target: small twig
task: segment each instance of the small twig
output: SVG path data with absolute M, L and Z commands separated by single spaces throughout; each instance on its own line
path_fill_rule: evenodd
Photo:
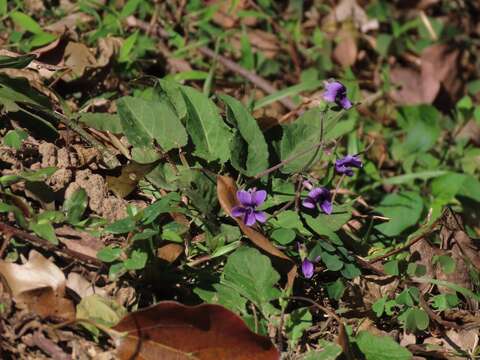
M 425 26 L 430 36 L 432 41 L 437 41 L 438 39 L 438 37 L 430 21 L 423 10 L 421 10 L 420 13 L 420 18 L 423 23 Z
M 390 251 L 383 255 L 377 257 L 368 261 L 369 265 L 380 261 L 390 257 L 391 256 L 395 255 L 407 249 L 424 238 L 426 234 L 422 233 L 413 239 L 413 240 L 401 247 Z
M 284 297 L 284 299 L 298 300 L 307 302 L 316 307 L 323 312 L 332 317 L 340 324 L 342 323 L 340 317 L 331 310 L 319 304 L 313 300 L 306 297 L 300 296 L 286 296 L 288 297 Z
M 332 198 L 331 203 L 333 204 L 335 200 L 337 194 L 343 181 L 345 178 L 345 174 L 342 174 L 342 175 L 338 181 L 336 187 L 332 196 Z
M 72 258 L 96 267 L 100 267 L 104 264 L 99 260 L 88 255 L 80 253 L 76 251 L 66 248 L 60 248 L 52 244 L 47 241 L 40 238 L 27 232 L 1 222 L 0 223 L 0 233 L 4 234 L 4 236 L 11 236 L 27 241 L 32 244 L 38 246 L 42 247 L 44 249 L 52 251 L 58 251 Z
M 252 303 L 250 304 L 253 315 L 254 321 L 254 332 L 257 333 L 258 333 L 258 319 L 255 307 L 256 306 Z
M 49 339 L 44 336 L 39 330 L 33 334 L 32 339 L 32 343 L 39 348 L 45 353 L 55 360 L 70 360 L 73 358 L 63 351 L 59 346 Z

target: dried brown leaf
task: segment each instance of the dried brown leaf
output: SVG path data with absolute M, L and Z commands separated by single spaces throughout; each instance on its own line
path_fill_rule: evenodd
M 33 249 L 30 253 L 28 262 L 22 265 L 0 261 L 0 274 L 8 287 L 12 296 L 17 302 L 25 304 L 30 310 L 43 317 L 51 317 L 63 321 L 73 320 L 75 317 L 75 311 L 73 303 L 71 300 L 64 298 L 66 281 L 65 277 L 62 271 L 53 263 Z
M 172 263 L 184 252 L 184 248 L 182 245 L 174 243 L 167 243 L 167 244 L 160 246 L 157 251 L 157 257 L 168 262 L 168 263 Z
M 262 360 L 279 359 L 280 355 L 268 338 L 252 333 L 237 315 L 219 305 L 205 304 L 191 307 L 170 301 L 165 301 L 151 307 L 129 314 L 117 325 L 112 329 L 122 332 L 128 332 L 125 337 L 119 338 L 116 342 L 118 355 L 121 360 L 126 359 L 152 360 L 161 359 L 188 359 L 215 360 L 219 359 L 240 360 Z
M 22 293 L 28 291 L 46 287 L 52 289 L 56 292 L 64 294 L 66 280 L 62 271 L 52 262 L 36 251 L 32 250 L 29 255 L 29 259 L 26 264 L 21 265 L 0 260 L 0 273 L 8 286 L 13 297 L 16 297 Z
M 120 176 L 116 177 L 112 176 L 107 176 L 106 181 L 108 189 L 113 192 L 116 196 L 120 198 L 124 198 L 136 189 L 138 182 L 149 172 L 155 167 L 156 163 L 148 164 L 140 164 L 132 161 L 128 164 L 122 168 Z
M 353 35 L 351 31 L 346 30 L 342 30 L 338 35 L 339 40 L 333 52 L 333 57 L 335 61 L 345 68 L 349 67 L 355 64 L 358 52 L 357 44 Z

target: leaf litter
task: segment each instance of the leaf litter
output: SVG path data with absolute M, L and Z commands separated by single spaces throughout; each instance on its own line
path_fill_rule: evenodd
M 419 1 L 407 9 L 394 2 L 342 0 L 331 4 L 228 1 L 151 3 L 132 0 L 81 5 L 62 1 L 52 13 L 43 1 L 1 6 L 3 30 L 1 55 L 0 99 L 2 119 L 0 157 L 0 227 L 2 234 L 0 273 L 1 351 L 4 358 L 110 359 L 123 358 L 275 359 L 354 358 L 376 359 L 473 358 L 478 355 L 478 298 L 480 262 L 478 255 L 478 138 L 476 131 L 480 116 L 478 70 L 474 66 L 476 42 L 463 43 L 478 36 L 474 13 L 480 9 L 474 4 Z M 267 190 L 267 199 L 257 211 L 270 215 L 253 227 L 231 213 L 238 204 L 237 189 Z M 331 190 L 333 211 L 330 215 L 304 208 L 305 181 Z M 359 156 L 363 165 L 345 178 L 333 165 L 339 158 Z M 344 100 L 326 97 L 322 90 L 332 76 L 345 86 Z M 312 263 L 311 275 L 296 272 L 303 262 Z M 334 105 L 342 101 L 354 104 L 346 113 Z M 290 151 L 312 147 L 312 157 Z

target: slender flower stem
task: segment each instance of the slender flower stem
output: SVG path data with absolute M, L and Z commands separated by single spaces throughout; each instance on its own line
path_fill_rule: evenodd
M 342 182 L 343 182 L 344 178 L 345 178 L 345 174 L 342 174 L 342 175 L 337 183 L 335 190 L 332 196 L 332 200 L 331 201 L 333 205 L 337 192 L 338 192 Z

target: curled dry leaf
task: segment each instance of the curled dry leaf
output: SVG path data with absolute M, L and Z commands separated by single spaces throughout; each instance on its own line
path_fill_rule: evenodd
M 40 288 L 47 287 L 52 289 L 57 292 L 64 293 L 66 280 L 62 271 L 54 264 L 38 252 L 34 250 L 30 252 L 28 262 L 23 265 L 0 261 L 0 273 L 5 280 L 13 297 L 15 297 L 24 292 Z
M 75 318 L 75 313 L 73 303 L 64 297 L 66 280 L 64 274 L 58 267 L 33 249 L 30 253 L 28 262 L 22 265 L 0 261 L 0 273 L 15 300 L 25 304 L 33 311 L 43 317 L 51 317 L 62 320 L 70 320 Z
M 281 272 L 285 273 L 285 267 L 288 267 L 288 278 L 287 287 L 291 287 L 298 271 L 295 264 L 291 259 L 278 249 L 262 234 L 253 228 L 247 226 L 240 220 L 233 217 L 242 231 L 254 244 L 266 252 L 281 260 L 278 262 L 272 262 L 279 267 Z M 233 179 L 227 176 L 217 176 L 217 194 L 221 207 L 227 214 L 231 216 L 231 209 L 237 204 L 236 195 L 237 188 Z
M 239 316 L 219 305 L 206 304 L 190 307 L 171 301 L 165 301 L 151 307 L 129 314 L 117 325 L 113 329 L 120 332 L 127 332 L 126 336 L 118 338 L 116 342 L 119 359 L 140 359 L 144 360 L 163 359 L 188 359 L 215 360 L 219 359 L 240 360 L 262 360 L 279 359 L 280 355 L 268 338 L 256 334 L 249 330 Z

